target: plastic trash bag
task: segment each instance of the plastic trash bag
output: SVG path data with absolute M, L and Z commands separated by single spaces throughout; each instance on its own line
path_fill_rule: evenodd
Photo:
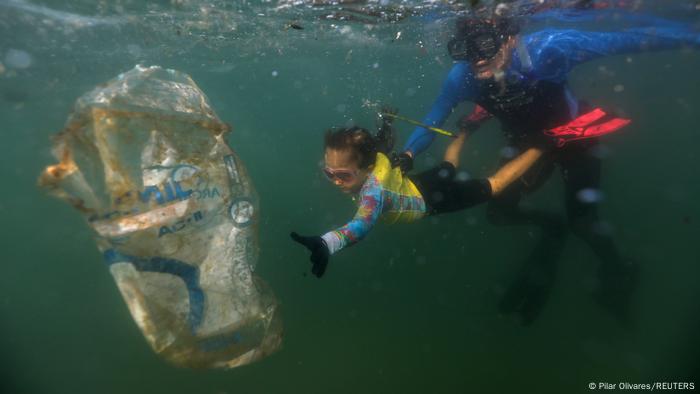
M 138 66 L 79 98 L 65 128 L 55 139 L 54 154 L 60 162 L 46 168 L 39 183 L 78 209 L 95 232 L 98 246 L 137 324 L 154 350 L 175 364 L 190 367 L 233 367 L 254 361 L 275 350 L 281 342 L 281 327 L 273 294 L 256 275 L 258 203 L 253 187 L 243 165 L 224 139 L 229 127 L 218 119 L 203 93 L 188 75 L 174 70 Z

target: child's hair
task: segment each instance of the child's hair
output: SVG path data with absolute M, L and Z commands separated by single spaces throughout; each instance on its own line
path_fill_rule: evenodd
M 346 150 L 351 152 L 353 159 L 357 162 L 359 167 L 364 169 L 375 163 L 377 152 L 376 142 L 373 136 L 365 129 L 358 127 L 351 127 L 349 128 L 335 128 L 327 130 L 325 136 L 325 148 L 329 148 L 337 150 Z

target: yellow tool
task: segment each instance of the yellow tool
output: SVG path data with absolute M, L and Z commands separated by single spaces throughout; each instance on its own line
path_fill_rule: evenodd
M 455 134 L 449 131 L 442 129 L 426 125 L 422 123 L 396 114 L 383 112 L 381 113 L 383 116 L 387 116 L 402 120 L 415 125 L 423 127 L 434 132 L 454 138 L 456 138 Z

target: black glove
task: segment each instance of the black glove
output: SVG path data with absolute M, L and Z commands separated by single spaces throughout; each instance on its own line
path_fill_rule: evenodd
M 405 152 L 400 154 L 392 154 L 391 161 L 392 167 L 399 167 L 403 173 L 407 173 L 413 169 L 413 158 Z
M 383 126 L 391 126 L 395 118 L 391 115 L 397 115 L 399 111 L 397 108 L 389 106 L 382 106 L 382 107 L 378 115 L 377 123 L 377 127 L 380 128 Z
M 312 267 L 311 272 L 320 279 L 325 272 L 329 258 L 329 250 L 324 240 L 319 236 L 301 236 L 293 231 L 290 235 L 293 240 L 305 246 L 311 253 L 310 260 L 312 263 Z

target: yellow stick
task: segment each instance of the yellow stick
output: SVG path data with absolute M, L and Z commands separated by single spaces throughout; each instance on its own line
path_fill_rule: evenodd
M 442 129 L 426 125 L 422 123 L 396 114 L 388 113 L 382 113 L 383 116 L 387 116 L 402 120 L 415 125 L 423 127 L 434 132 L 454 138 L 456 138 L 455 134 L 449 131 Z

